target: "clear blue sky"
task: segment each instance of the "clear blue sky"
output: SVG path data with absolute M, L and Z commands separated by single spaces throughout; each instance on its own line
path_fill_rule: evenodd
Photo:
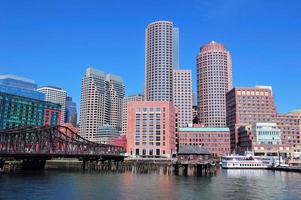
M 279 112 L 285 112 L 301 106 L 301 1 L 295 0 L 187 0 L 180 1 L 170 0 L 144 0 L 128 1 L 120 0 L 94 1 L 86 0 L 34 1 L 30 0 L 22 1 L 0 1 L 0 74 L 14 74 L 34 79 L 40 85 L 52 85 L 62 87 L 79 104 L 80 96 L 81 80 L 86 68 L 91 65 L 108 73 L 112 73 L 122 76 L 125 82 L 126 94 L 143 93 L 144 67 L 144 32 L 148 23 L 157 20 L 172 20 L 180 30 L 180 66 L 184 69 L 192 69 L 195 77 L 196 65 L 195 59 L 200 47 L 204 44 L 212 40 L 224 43 L 232 55 L 234 86 L 272 85 L 277 107 Z M 194 76 L 194 89 L 196 84 Z

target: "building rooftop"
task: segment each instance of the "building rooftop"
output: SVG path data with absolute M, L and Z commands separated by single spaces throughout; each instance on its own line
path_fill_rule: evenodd
M 39 88 L 39 89 L 44 88 L 49 88 L 53 89 L 62 90 L 62 88 L 54 86 L 48 85 L 40 87 Z
M 289 112 L 289 114 L 300 113 L 301 113 L 301 108 L 297 109 L 296 109 Z
M 218 128 L 202 127 L 187 127 L 183 128 L 179 128 L 179 132 L 228 132 L 229 130 L 229 128 Z
M 194 146 L 190 145 L 186 145 L 188 146 L 180 146 L 179 149 L 178 154 L 181 155 L 186 155 L 184 154 L 189 155 L 210 155 L 210 153 L 208 149 L 206 147 L 202 146 L 192 145 Z
M 0 79 L 12 79 L 20 81 L 27 82 L 33 84 L 35 84 L 35 81 L 31 79 L 27 78 L 14 75 L 7 74 L 9 75 L 0 75 Z

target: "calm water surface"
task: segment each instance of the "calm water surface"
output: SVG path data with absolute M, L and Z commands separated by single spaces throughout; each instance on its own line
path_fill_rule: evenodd
M 121 174 L 107 173 L 109 174 L 70 172 L 58 172 L 48 171 L 37 174 L 29 173 L 9 176 L 7 175 L 0 176 L 0 199 L 28 199 L 32 200 L 51 199 L 82 199 L 86 200 L 93 199 L 116 199 L 120 200 L 151 199 L 211 199 L 217 200 L 222 199 L 246 199 L 255 200 L 260 199 L 264 200 L 275 199 L 283 199 L 294 200 L 301 199 L 301 174 L 297 173 L 277 172 L 262 170 L 220 170 L 216 176 L 210 177 L 179 176 L 152 174 L 133 174 L 129 172 Z

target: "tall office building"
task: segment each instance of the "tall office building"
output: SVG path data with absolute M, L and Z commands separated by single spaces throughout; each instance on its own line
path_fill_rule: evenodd
M 144 89 L 145 97 L 147 101 L 172 101 L 172 70 L 178 67 L 179 63 L 179 47 L 178 49 L 179 41 L 179 30 L 173 27 L 173 23 L 169 21 L 157 21 L 148 25 L 145 34 L 146 41 L 145 42 L 145 78 Z
M 192 94 L 192 74 L 191 70 L 182 70 L 176 69 L 178 70 L 173 70 L 173 103 L 178 109 L 178 127 L 186 127 L 190 124 L 192 124 L 193 117 L 192 108 L 192 101 L 193 103 Z
M 106 74 L 106 86 L 107 94 L 106 99 L 108 108 L 107 109 L 107 123 L 111 125 L 117 129 L 117 130 L 121 130 L 122 128 L 122 103 L 124 96 L 124 86 L 122 78 L 118 76 L 110 74 Z
M 141 94 L 134 94 L 136 95 L 132 95 L 125 97 L 124 96 L 123 102 L 123 106 L 122 123 L 122 134 L 125 135 L 127 134 L 127 126 L 128 112 L 127 114 L 128 110 L 127 108 L 128 106 L 128 102 L 135 101 L 144 101 L 144 96 Z
M 226 127 L 226 93 L 232 89 L 232 66 L 230 52 L 226 50 L 223 44 L 212 41 L 202 47 L 200 52 L 197 57 L 197 77 L 198 101 L 200 117 L 200 120 L 202 124 L 207 127 Z
M 61 89 L 61 88 L 50 86 L 46 86 L 36 89 L 39 91 L 45 94 L 45 101 L 46 101 L 59 104 L 60 106 L 61 104 L 61 117 L 60 121 L 62 125 L 63 124 L 65 120 L 65 111 L 66 101 L 67 93 L 66 91 Z
M 229 127 L 231 136 L 231 148 L 232 150 L 237 147 L 238 139 L 238 131 L 239 127 L 249 125 L 253 125 L 259 122 L 272 122 L 276 113 L 276 107 L 274 102 L 274 98 L 272 94 L 272 87 L 266 86 L 258 86 L 254 87 L 246 87 L 234 88 L 226 94 L 227 126 Z
M 80 107 L 80 134 L 84 137 L 90 140 L 94 140 L 98 129 L 105 124 L 108 124 L 117 129 L 121 131 L 122 107 L 122 100 L 124 96 L 124 87 L 123 82 L 121 77 L 109 74 L 106 75 L 105 73 L 99 70 L 92 68 L 88 68 L 82 80 L 81 96 Z
M 65 119 L 65 123 L 71 123 L 75 128 L 77 125 L 77 112 L 76 103 L 72 101 L 72 97 L 67 96 L 66 99 L 66 104 Z
M 2 92 L 14 95 L 25 97 L 42 101 L 46 98 L 45 97 L 44 93 L 37 91 L 37 85 L 34 80 L 18 76 L 12 75 L 0 75 L 0 92 Z

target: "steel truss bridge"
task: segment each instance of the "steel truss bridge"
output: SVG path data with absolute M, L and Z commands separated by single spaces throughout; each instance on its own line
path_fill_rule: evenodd
M 78 158 L 84 160 L 123 160 L 123 154 L 125 150 L 121 147 L 111 145 L 92 142 L 84 138 L 77 134 L 69 128 L 64 126 L 32 126 L 30 127 L 24 127 L 8 129 L 0 131 L 0 158 L 11 158 L 23 160 L 46 160 L 54 158 Z

